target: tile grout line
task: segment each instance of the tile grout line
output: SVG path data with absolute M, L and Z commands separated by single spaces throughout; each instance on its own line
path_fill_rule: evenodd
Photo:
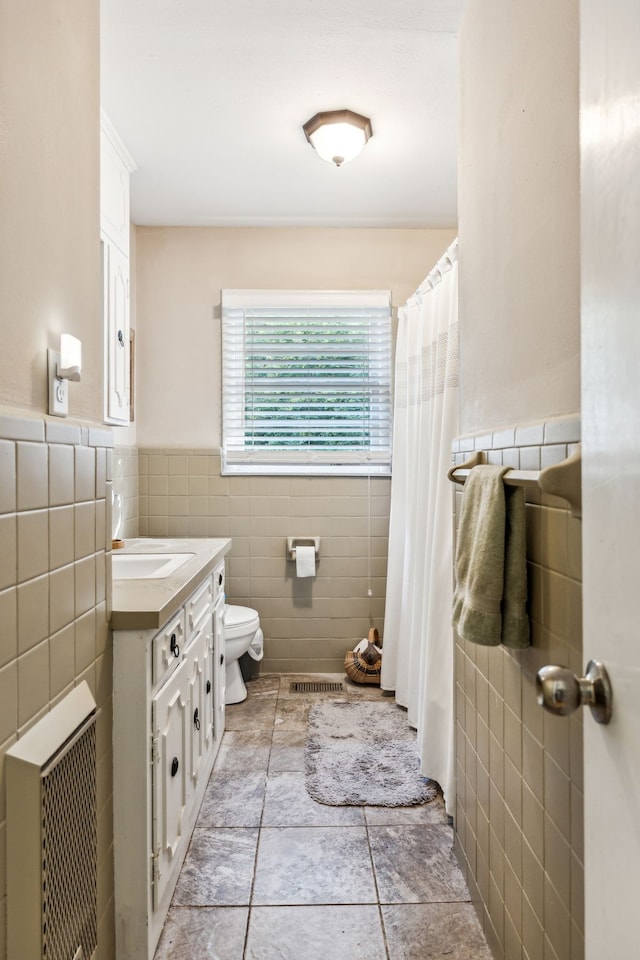
M 376 897 L 376 903 L 385 953 L 387 960 L 392 960 L 386 933 L 386 929 L 382 912 L 379 887 L 371 843 L 370 832 L 369 833 L 370 826 L 366 814 L 365 807 L 362 807 L 364 822 L 374 884 Z
M 280 689 L 280 681 L 279 683 L 275 698 L 275 706 L 273 719 L 271 725 L 271 736 L 269 746 L 269 752 L 267 760 L 265 772 L 264 791 L 258 826 L 258 833 L 254 858 L 252 875 L 248 906 L 246 927 L 242 952 L 242 959 L 246 960 L 253 905 L 254 890 L 256 881 L 258 858 L 260 847 L 262 832 L 262 824 L 266 800 L 266 794 L 269 777 L 269 770 L 273 745 L 273 736 L 275 728 L 275 721 L 277 713 Z

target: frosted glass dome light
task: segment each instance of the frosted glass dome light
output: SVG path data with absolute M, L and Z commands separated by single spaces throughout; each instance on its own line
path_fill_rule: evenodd
M 372 134 L 371 122 L 368 118 L 348 110 L 339 110 L 318 113 L 302 126 L 308 142 L 312 145 L 321 158 L 338 166 L 357 157 Z

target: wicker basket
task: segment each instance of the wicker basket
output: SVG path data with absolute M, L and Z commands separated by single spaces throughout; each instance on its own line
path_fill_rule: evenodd
M 358 649 L 364 645 L 359 643 L 356 650 L 348 651 L 345 656 L 344 667 L 348 677 L 354 682 L 362 684 L 380 685 L 380 679 L 382 658 L 379 649 L 380 643 L 377 629 L 372 627 L 369 631 L 368 640 L 365 649 Z

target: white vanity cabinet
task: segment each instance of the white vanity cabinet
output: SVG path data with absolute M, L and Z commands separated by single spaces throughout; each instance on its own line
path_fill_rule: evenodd
M 116 960 L 152 960 L 224 729 L 224 637 L 223 633 L 224 567 L 223 560 L 203 580 L 161 629 L 114 630 L 113 701 L 115 909 L 116 917 Z

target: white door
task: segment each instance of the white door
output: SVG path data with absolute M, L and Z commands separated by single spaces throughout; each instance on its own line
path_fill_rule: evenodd
M 637 0 L 581 0 L 582 307 L 583 528 L 584 622 L 584 662 L 592 658 L 605 662 L 613 687 L 613 716 L 609 726 L 599 726 L 585 713 L 585 890 L 586 960 L 623 960 L 640 955 L 640 620 L 638 614 L 640 571 L 640 5 Z

